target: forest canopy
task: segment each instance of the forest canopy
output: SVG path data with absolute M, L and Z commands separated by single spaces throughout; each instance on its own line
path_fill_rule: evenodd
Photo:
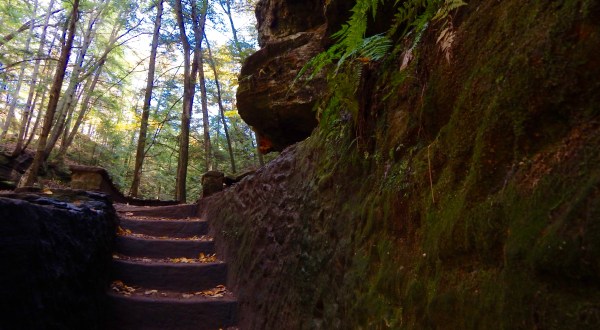
M 49 163 L 61 167 L 73 163 L 105 167 L 123 192 L 135 197 L 185 200 L 197 198 L 200 187 L 200 175 L 209 170 L 219 170 L 228 173 L 240 173 L 258 166 L 264 161 L 257 151 L 254 133 L 238 116 L 235 101 L 238 71 L 245 58 L 257 49 L 254 12 L 255 0 L 9 0 L 0 2 L 0 143 L 4 152 L 14 157 L 27 153 L 35 155 L 33 163 L 18 185 L 38 185 L 38 174 L 43 175 Z

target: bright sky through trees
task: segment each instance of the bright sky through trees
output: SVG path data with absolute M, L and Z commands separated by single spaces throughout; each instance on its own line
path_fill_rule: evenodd
M 125 193 L 130 186 L 148 74 L 154 23 L 157 11 L 154 0 L 79 0 L 74 39 L 63 81 L 57 90 L 59 101 L 55 115 L 45 119 L 51 92 L 52 77 L 56 76 L 58 58 L 65 47 L 63 41 L 73 10 L 74 0 L 2 0 L 0 4 L 0 123 L 2 138 L 0 144 L 4 151 L 17 155 L 23 152 L 22 147 L 37 147 L 44 121 L 52 120 L 49 143 L 45 146 L 44 161 L 59 163 L 74 161 L 86 165 L 99 165 L 106 168 Z M 208 54 L 206 40 L 202 44 L 203 83 L 195 87 L 195 101 L 191 110 L 189 149 L 190 154 L 187 196 L 197 196 L 203 163 L 211 163 L 216 170 L 230 171 L 234 168 L 243 171 L 260 164 L 252 131 L 237 115 L 235 97 L 240 61 L 257 48 L 253 0 L 209 0 L 205 30 L 212 54 Z M 173 195 L 175 171 L 177 167 L 177 150 L 181 149 L 181 110 L 184 86 L 182 46 L 172 0 L 165 0 L 158 45 L 148 121 L 147 140 L 139 197 L 170 199 Z M 188 39 L 193 43 L 192 0 L 182 0 Z M 225 10 L 229 4 L 239 43 L 235 45 L 229 18 Z M 206 102 L 200 102 L 200 86 L 206 86 Z M 201 106 L 206 103 L 208 121 L 202 115 Z M 200 147 L 210 140 L 212 147 L 208 149 Z M 221 118 L 218 103 L 227 116 Z M 197 7 L 203 0 L 193 0 Z

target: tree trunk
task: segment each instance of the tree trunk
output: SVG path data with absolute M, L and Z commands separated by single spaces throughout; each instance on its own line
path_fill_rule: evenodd
M 186 188 L 187 170 L 189 155 L 189 135 L 190 123 L 193 106 L 193 101 L 197 76 L 199 67 L 199 61 L 201 56 L 198 52 L 199 45 L 198 40 L 202 41 L 202 33 L 199 38 L 197 34 L 200 27 L 203 29 L 206 16 L 207 6 L 207 0 L 202 0 L 203 7 L 199 19 L 197 8 L 195 1 L 191 2 L 192 21 L 196 44 L 194 48 L 194 56 L 190 69 L 190 53 L 191 47 L 186 35 L 181 0 L 175 0 L 175 12 L 184 54 L 184 89 L 183 106 L 181 122 L 181 130 L 179 138 L 179 151 L 175 195 L 176 200 L 182 202 L 186 202 Z
M 87 86 L 84 100 L 81 104 L 81 108 L 79 112 L 75 122 L 69 134 L 62 140 L 60 148 L 56 159 L 62 160 L 66 156 L 66 152 L 72 143 L 82 123 L 89 108 L 90 102 L 91 97 L 97 83 L 102 73 L 103 65 L 102 65 L 97 68 L 96 73 L 91 81 L 91 83 Z
M 35 121 L 33 127 L 30 131 L 29 136 L 21 149 L 23 150 L 27 149 L 27 148 L 32 141 L 38 129 L 39 125 L 40 122 L 43 116 L 43 112 L 42 109 L 44 105 L 48 91 L 47 88 L 44 88 L 39 105 L 40 110 L 39 111 Z M 36 102 L 35 98 L 34 101 L 34 107 L 36 103 Z M 37 99 L 38 95 L 36 92 L 36 97 Z
M 200 69 L 199 70 L 199 79 L 201 95 L 201 105 L 203 117 L 202 116 L 203 126 L 203 137 L 204 141 L 205 161 L 205 171 L 207 172 L 213 169 L 212 164 L 212 150 L 210 137 L 209 124 L 210 126 L 209 120 L 207 98 L 207 93 L 205 81 L 205 75 L 203 67 L 203 58 L 201 53 L 199 56 Z
M 32 186 L 36 180 L 40 168 L 45 161 L 45 157 L 44 152 L 49 133 L 52 127 L 60 93 L 70 55 L 71 54 L 78 16 L 79 0 L 73 0 L 73 6 L 68 22 L 68 30 L 65 42 L 61 48 L 61 51 L 54 77 L 53 83 L 50 92 L 50 96 L 47 110 L 45 116 L 41 134 L 39 138 L 36 152 L 31 166 L 23 176 L 19 183 L 19 187 Z
M 85 95 L 84 100 L 81 105 L 80 110 L 75 121 L 72 128 L 70 130 L 69 128 L 73 110 L 69 111 L 67 120 L 65 124 L 64 132 L 61 141 L 61 146 L 56 157 L 59 162 L 63 161 L 66 155 L 67 150 L 71 145 L 88 111 L 93 91 L 94 91 L 101 75 L 109 54 L 117 40 L 119 31 L 122 26 L 121 24 L 114 25 L 107 45 L 105 50 L 96 63 L 90 61 L 87 66 L 90 71 L 83 73 L 83 68 L 79 81 L 83 81 L 88 79 L 86 84 L 83 90 L 77 98 L 75 103 L 78 103 L 81 96 Z M 103 9 L 101 9 L 96 17 L 98 18 Z M 72 104 L 71 109 L 75 108 L 76 104 Z M 90 78 L 93 73 L 94 75 Z
M 196 59 L 199 64 L 198 68 L 201 96 L 201 105 L 203 117 L 203 132 L 205 156 L 205 171 L 209 171 L 212 170 L 212 152 L 209 130 L 209 122 L 208 109 L 207 94 L 205 80 L 204 65 L 202 47 L 202 43 L 204 36 L 204 31 L 208 2 L 206 0 L 202 1 L 203 7 L 199 14 L 198 9 L 194 2 L 192 2 L 192 19 L 195 41 L 194 54 Z
M 241 66 L 243 64 L 242 49 L 237 34 L 237 30 L 236 30 L 231 11 L 230 0 L 219 1 L 222 8 L 225 12 L 228 18 L 232 32 L 233 37 L 235 46 L 238 53 L 238 60 Z M 259 165 L 262 166 L 264 165 L 264 161 L 263 156 L 259 149 L 259 146 L 257 134 L 254 131 L 253 136 L 256 143 L 256 153 L 258 157 Z
M 130 191 L 130 196 L 137 197 L 142 173 L 142 169 L 145 156 L 145 151 L 149 116 L 150 112 L 150 105 L 153 91 L 156 59 L 158 44 L 158 40 L 161 24 L 163 8 L 163 0 L 157 0 L 157 12 L 155 20 L 151 51 L 148 74 L 141 120 L 134 169 L 132 184 Z
M 50 74 L 54 68 L 54 61 L 50 60 L 46 60 L 41 76 L 43 77 L 39 84 L 39 88 L 36 88 L 35 96 L 32 105 L 32 109 L 38 109 L 33 128 L 28 125 L 25 131 L 25 136 L 28 136 L 25 142 L 21 148 L 21 152 L 27 148 L 35 136 L 37 132 L 42 119 L 45 115 L 44 108 L 47 108 L 46 101 L 47 96 L 51 79 Z M 48 59 L 54 47 L 54 45 L 57 39 L 55 35 L 47 51 Z M 38 101 L 40 93 L 41 88 L 41 100 L 39 103 Z M 32 115 L 37 111 L 32 111 Z
M 174 0 L 174 8 L 181 41 L 183 49 L 184 63 L 184 79 L 183 83 L 184 87 L 182 105 L 181 125 L 179 137 L 179 150 L 175 192 L 175 198 L 177 201 L 186 202 L 186 189 L 187 169 L 189 153 L 189 132 L 195 85 L 195 78 L 192 74 L 192 69 L 190 66 L 190 51 L 191 47 L 187 38 L 182 8 L 181 0 Z
M 102 10 L 100 10 L 97 14 L 91 16 L 86 29 L 82 43 L 76 58 L 69 82 L 69 84 L 58 105 L 57 110 L 55 123 L 52 130 L 44 151 L 46 160 L 47 159 L 66 126 L 66 119 L 76 106 L 77 102 L 75 94 L 81 82 L 81 75 L 83 68 L 83 63 L 89 47 L 92 41 L 94 32 L 94 27 Z
M 4 140 L 7 134 L 13 120 L 15 110 L 18 102 L 21 89 L 25 74 L 25 70 L 28 63 L 27 61 L 22 61 L 17 84 L 15 89 L 10 107 L 0 135 L 0 140 Z M 30 54 L 30 49 L 31 39 L 33 38 L 34 26 L 32 23 L 29 30 L 29 34 L 25 43 L 25 54 Z M 38 1 L 35 1 L 32 16 L 32 21 L 34 20 L 37 13 L 38 5 Z M 22 123 L 26 123 L 26 112 L 23 113 Z
M 15 157 L 21 153 L 24 149 L 23 144 L 24 144 L 30 122 L 33 115 L 33 111 L 35 103 L 34 94 L 37 96 L 36 90 L 40 64 L 43 53 L 46 40 L 47 29 L 53 6 L 54 6 L 55 0 L 51 0 L 48 8 L 48 12 L 45 19 L 38 49 L 36 54 L 41 58 L 36 59 L 29 89 L 27 101 L 25 107 L 21 125 L 16 145 L 11 155 Z M 54 43 L 53 39 L 49 48 L 49 52 L 52 50 Z M 42 115 L 39 113 L 38 117 Z
M 223 124 L 225 137 L 227 142 L 228 152 L 230 157 L 231 169 L 232 173 L 237 173 L 234 155 L 225 115 L 222 100 L 220 83 L 215 61 L 213 56 L 208 38 L 207 39 L 205 34 L 204 36 L 207 47 L 209 57 L 209 61 L 212 68 L 215 79 L 215 82 L 217 90 L 217 98 L 220 115 Z

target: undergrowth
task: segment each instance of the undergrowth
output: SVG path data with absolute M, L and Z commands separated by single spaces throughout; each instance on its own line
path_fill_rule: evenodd
M 329 100 L 326 105 L 317 106 L 318 116 L 323 124 L 333 111 L 348 113 L 353 119 L 357 138 L 360 139 L 366 125 L 359 112 L 364 111 L 357 100 L 347 96 L 355 95 L 363 79 L 363 72 L 369 65 L 383 61 L 389 54 L 395 42 L 408 38 L 412 39 L 409 51 L 410 53 L 420 41 L 423 33 L 431 21 L 443 21 L 450 16 L 451 11 L 467 4 L 461 0 L 395 0 L 392 5 L 392 0 L 358 0 L 351 11 L 351 15 L 347 23 L 342 25 L 341 29 L 330 37 L 336 42 L 325 51 L 320 53 L 310 60 L 298 73 L 295 82 L 301 81 L 308 82 L 326 72 L 326 79 L 330 87 Z M 386 32 L 367 36 L 369 21 L 378 19 L 378 15 L 382 9 L 388 9 L 385 5 L 392 6 L 395 11 L 394 18 Z

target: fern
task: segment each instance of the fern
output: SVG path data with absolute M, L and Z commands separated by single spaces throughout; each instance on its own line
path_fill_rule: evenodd
M 324 68 L 335 65 L 334 76 L 348 63 L 355 63 L 356 58 L 362 62 L 379 61 L 389 52 L 392 44 L 389 36 L 395 36 L 400 27 L 404 28 L 399 37 L 403 37 L 416 31 L 416 38 L 413 47 L 417 44 L 423 32 L 431 20 L 438 20 L 446 18 L 450 12 L 467 4 L 462 0 L 395 0 L 394 5 L 398 8 L 391 28 L 385 35 L 381 34 L 365 37 L 367 29 L 369 14 L 375 19 L 379 5 L 391 0 L 358 0 L 351 11 L 351 16 L 347 23 L 337 32 L 331 36 L 336 42 L 328 50 L 319 54 L 310 60 L 297 74 L 295 81 L 304 76 L 307 81 L 316 77 Z
M 346 24 L 342 25 L 342 29 L 330 36 L 337 42 L 326 51 L 319 54 L 309 61 L 298 73 L 296 80 L 310 72 L 312 73 L 306 79 L 312 79 L 327 66 L 337 63 L 334 75 L 350 60 L 359 58 L 363 61 L 377 61 L 382 59 L 388 52 L 391 46 L 391 42 L 388 37 L 381 35 L 377 35 L 365 38 L 367 28 L 368 18 L 370 14 L 375 18 L 379 4 L 386 0 L 358 0 L 351 11 L 352 13 L 350 18 Z
M 356 58 L 360 59 L 364 62 L 379 61 L 388 53 L 391 46 L 391 40 L 383 35 L 379 34 L 366 38 L 362 39 L 360 43 L 356 47 L 348 48 L 346 50 L 339 59 L 337 64 L 336 73 L 341 68 L 348 59 Z
M 450 13 L 452 11 L 460 7 L 467 5 L 467 3 L 461 0 L 446 0 L 433 18 L 433 20 L 440 20 L 446 18 Z
M 404 36 L 410 33 L 414 29 L 421 30 L 431 18 L 431 8 L 437 7 L 442 0 L 403 0 L 402 4 L 398 8 L 397 12 L 394 19 L 394 23 L 389 34 L 394 35 L 400 27 L 405 27 L 400 36 Z M 397 5 L 402 0 L 396 0 L 395 4 Z

